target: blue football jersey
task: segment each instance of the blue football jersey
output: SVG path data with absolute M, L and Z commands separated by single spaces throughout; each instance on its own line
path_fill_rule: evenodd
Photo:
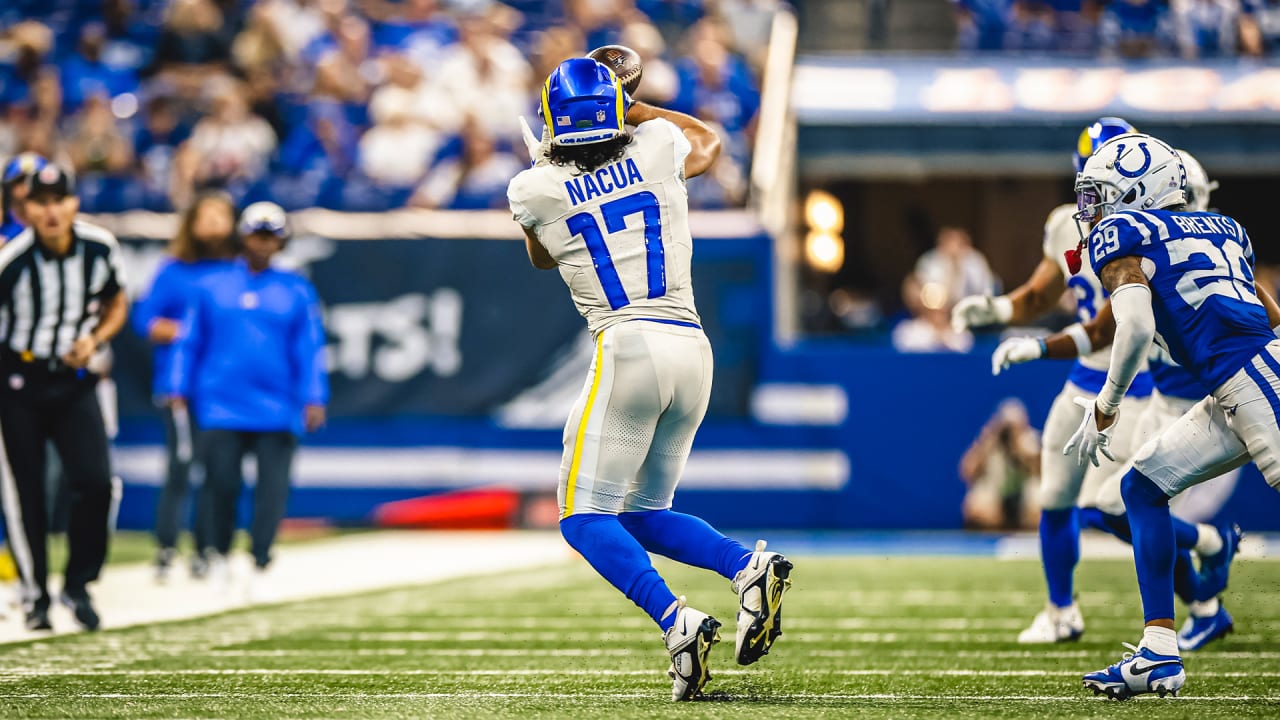
M 1276 338 L 1265 311 L 1254 290 L 1253 251 L 1245 229 L 1232 218 L 1209 212 L 1154 211 L 1120 211 L 1101 220 L 1089 236 L 1089 257 L 1096 274 L 1112 261 L 1127 256 L 1138 256 L 1151 288 L 1158 343 L 1207 388 L 1218 388 Z
M 1199 400 L 1209 395 L 1211 391 L 1204 386 L 1195 376 L 1181 366 L 1158 361 L 1152 359 L 1149 363 L 1149 369 L 1155 388 L 1163 396 L 1182 399 Z

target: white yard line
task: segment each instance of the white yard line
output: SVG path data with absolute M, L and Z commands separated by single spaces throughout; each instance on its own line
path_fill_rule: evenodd
M 358 593 L 409 585 L 440 582 L 463 577 L 502 573 L 567 562 L 573 555 L 556 532 L 384 532 L 355 535 L 278 548 L 269 575 L 275 603 Z M 265 604 L 248 596 L 253 571 L 248 556 L 233 557 L 231 584 L 220 592 L 209 583 L 189 580 L 183 568 L 175 568 L 173 579 L 166 585 L 156 585 L 150 565 L 108 566 L 90 590 L 102 618 L 104 630 L 208 616 L 229 610 Z M 23 626 L 21 613 L 13 612 L 0 623 L 0 644 L 47 637 L 49 633 L 29 633 Z M 67 609 L 55 605 L 52 617 L 56 635 L 80 631 Z M 55 589 L 61 583 L 55 579 L 50 585 Z
M 170 670 L 156 669 L 108 669 L 0 670 L 0 677 L 160 677 L 193 676 L 346 676 L 393 677 L 546 676 L 587 677 L 596 676 L 643 677 L 664 675 L 665 671 L 658 669 L 629 670 L 611 669 L 560 669 L 538 668 L 474 669 L 421 669 L 413 668 L 391 669 L 313 668 L 234 668 L 212 669 L 195 668 Z M 1081 672 L 1058 669 L 978 670 L 968 669 L 811 669 L 800 670 L 803 675 L 819 676 L 918 677 L 969 677 L 980 678 L 1066 676 L 1080 676 Z M 1193 676 L 1203 678 L 1280 678 L 1280 671 L 1227 672 L 1215 671 L 1198 671 Z M 750 670 L 716 668 L 714 674 L 718 676 L 743 676 L 757 674 Z
M 477 692 L 461 690 L 456 692 L 327 692 L 294 693 L 274 692 L 142 693 L 80 693 L 61 691 L 54 693 L 0 693 L 0 699 L 22 700 L 117 699 L 135 700 L 204 699 L 302 699 L 306 698 L 356 700 L 418 700 L 532 699 L 584 701 L 630 699 L 655 699 L 654 693 L 576 693 L 514 692 Z M 860 694 L 828 693 L 802 694 L 767 694 L 766 699 L 784 701 L 847 701 L 872 700 L 917 702 L 922 701 L 953 702 L 1009 702 L 1098 703 L 1106 701 L 1085 695 L 944 695 L 878 693 Z M 1182 695 L 1175 699 L 1151 699 L 1163 703 L 1276 702 L 1280 696 L 1192 696 Z

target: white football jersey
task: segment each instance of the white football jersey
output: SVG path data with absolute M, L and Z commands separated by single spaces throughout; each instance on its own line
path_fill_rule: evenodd
M 1078 247 L 1083 233 L 1087 237 L 1089 230 L 1088 226 L 1077 222 L 1074 216 L 1078 209 L 1075 205 L 1065 204 L 1057 207 L 1049 214 L 1044 227 L 1043 251 L 1045 256 L 1057 264 L 1068 287 L 1076 299 L 1076 318 L 1083 323 L 1091 321 L 1108 298 L 1086 259 L 1078 273 L 1073 276 L 1066 262 L 1065 253 Z M 1105 347 L 1078 359 L 1086 367 L 1104 371 L 1108 369 L 1111 355 L 1110 347 Z
M 665 119 L 653 119 L 634 128 L 631 141 L 620 158 L 586 174 L 571 165 L 563 166 L 543 162 L 518 174 L 509 185 L 508 198 L 515 220 L 533 231 L 559 267 L 560 274 L 593 335 L 622 321 L 645 318 L 699 323 L 691 285 L 692 244 L 683 164 L 692 147 L 678 127 Z

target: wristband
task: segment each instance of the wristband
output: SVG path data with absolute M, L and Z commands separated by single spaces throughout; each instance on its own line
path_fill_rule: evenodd
M 1038 337 L 1037 341 L 1041 358 L 1045 357 L 1047 353 L 1047 343 L 1044 337 Z
M 1280 338 L 1280 325 L 1277 325 L 1277 326 L 1273 328 L 1273 332 L 1275 333 L 1278 338 Z
M 1078 356 L 1082 357 L 1092 353 L 1092 345 L 1087 332 L 1081 323 L 1075 323 L 1065 328 L 1063 332 L 1072 339 L 1076 347 Z

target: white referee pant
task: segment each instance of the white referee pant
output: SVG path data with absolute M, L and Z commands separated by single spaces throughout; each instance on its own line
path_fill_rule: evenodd
M 712 382 L 713 360 L 710 344 L 700 328 L 634 319 L 607 328 L 598 334 L 593 361 L 582 393 L 566 423 L 558 495 L 562 519 L 577 513 L 609 514 L 668 509 L 685 466 L 695 434 L 707 410 Z
M 1272 487 L 1280 490 L 1280 339 L 1270 343 L 1254 358 L 1209 396 L 1195 405 L 1166 431 L 1144 445 L 1135 456 L 1134 467 L 1172 496 L 1209 479 L 1240 467 L 1252 460 Z

